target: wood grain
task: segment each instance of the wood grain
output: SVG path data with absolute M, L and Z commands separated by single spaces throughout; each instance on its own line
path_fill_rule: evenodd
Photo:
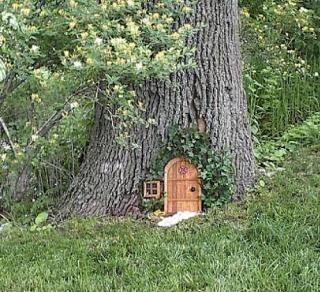
M 168 163 L 165 169 L 165 214 L 172 214 L 176 213 L 180 211 L 186 211 L 201 212 L 201 189 L 198 169 L 184 158 L 175 158 Z

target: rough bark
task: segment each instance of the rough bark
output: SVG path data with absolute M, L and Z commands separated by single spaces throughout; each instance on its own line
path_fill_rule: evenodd
M 234 198 L 239 198 L 244 195 L 246 188 L 252 183 L 255 173 L 255 166 L 252 150 L 252 146 L 247 117 L 247 105 L 242 83 L 240 51 L 238 5 L 237 0 L 199 0 L 193 19 L 194 24 L 204 23 L 208 25 L 199 31 L 196 35 L 188 40 L 189 44 L 197 47 L 196 59 L 198 64 L 196 69 L 178 73 L 173 75 L 170 82 L 150 81 L 146 82 L 139 92 L 139 97 L 142 98 L 146 107 L 145 118 L 155 118 L 158 125 L 147 128 L 138 127 L 132 130 L 135 142 L 142 144 L 142 149 L 128 150 L 115 142 L 110 122 L 104 118 L 104 110 L 98 105 L 96 111 L 95 124 L 92 134 L 91 142 L 84 162 L 78 176 L 63 199 L 61 210 L 64 215 L 124 215 L 137 212 L 143 179 L 145 178 L 151 160 L 157 156 L 160 145 L 166 141 L 169 129 L 173 126 L 189 127 L 198 126 L 199 130 L 209 134 L 214 148 L 229 148 L 233 156 L 237 188 Z

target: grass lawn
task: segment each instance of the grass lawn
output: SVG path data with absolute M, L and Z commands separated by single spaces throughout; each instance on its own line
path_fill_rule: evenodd
M 31 232 L 25 229 L 18 229 L 0 238 L 0 291 L 190 291 L 320 291 L 320 147 L 312 147 L 297 153 L 285 166 L 286 170 L 269 181 L 260 196 L 237 205 L 233 204 L 222 210 L 212 210 L 208 215 L 190 220 L 170 229 L 157 228 L 153 223 L 144 221 L 120 220 L 101 222 L 94 220 L 72 220 L 62 229 L 49 232 Z

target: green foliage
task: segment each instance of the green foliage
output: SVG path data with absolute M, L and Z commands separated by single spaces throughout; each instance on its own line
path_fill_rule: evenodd
M 30 231 L 41 231 L 50 230 L 53 228 L 51 224 L 46 224 L 46 223 L 48 219 L 48 214 L 47 212 L 43 212 L 39 214 L 38 214 L 36 218 L 35 219 L 34 224 L 31 226 Z
M 305 1 L 289 0 L 266 1 L 242 1 L 241 11 L 244 67 L 244 75 L 246 91 L 249 99 L 249 109 L 255 137 L 259 138 L 263 136 L 273 137 L 281 135 L 290 125 L 300 122 L 313 113 L 320 110 L 320 88 L 319 83 L 320 61 L 320 54 L 319 39 L 320 35 L 319 22 L 316 12 L 316 7 L 320 7 L 319 2 L 311 6 Z
M 43 194 L 58 196 L 64 192 L 78 171 L 83 151 L 88 142 L 95 104 L 99 103 L 105 107 L 105 118 L 110 121 L 119 143 L 128 141 L 130 130 L 135 123 L 149 124 L 141 117 L 144 110 L 144 101 L 137 98 L 134 90 L 146 79 L 151 78 L 165 79 L 173 72 L 194 65 L 191 57 L 194 53 L 193 48 L 185 48 L 185 39 L 194 31 L 190 24 L 177 25 L 177 19 L 192 12 L 192 2 L 184 3 L 177 0 L 158 1 L 147 9 L 143 0 L 105 0 L 39 1 L 27 0 L 21 1 L 5 0 L 0 2 L 0 88 L 1 102 L 0 115 L 6 123 L 12 139 L 14 151 L 8 146 L 7 137 L 1 135 L 0 160 L 0 181 L 2 196 L 11 196 L 13 182 L 24 165 L 32 165 L 31 189 L 29 195 L 36 199 Z M 62 119 L 45 135 L 41 135 L 41 128 L 59 111 L 63 112 Z
M 41 213 L 46 212 L 52 207 L 53 203 L 52 197 L 43 195 L 39 197 L 34 196 L 35 198 L 31 197 L 24 200 L 20 202 L 16 202 L 8 197 L 3 197 L 0 201 L 0 206 L 4 209 L 0 209 L 0 217 L 2 212 L 3 213 L 7 214 L 8 218 L 12 221 L 22 226 L 29 226 L 34 224 L 35 219 L 37 215 Z
M 35 224 L 39 226 L 43 224 L 47 221 L 48 217 L 48 213 L 47 212 L 43 212 L 41 213 L 37 216 L 35 220 Z
M 164 198 L 159 198 L 161 199 L 143 199 L 142 203 L 142 207 L 145 211 L 150 212 L 154 212 L 158 210 L 163 210 L 164 208 Z
M 203 133 L 199 133 L 196 129 L 185 129 L 173 128 L 170 132 L 168 141 L 160 150 L 158 158 L 151 163 L 150 174 L 150 178 L 155 178 L 163 176 L 163 171 L 165 166 L 169 161 L 171 159 L 177 157 L 185 157 L 199 169 L 202 183 L 203 205 L 206 208 L 210 208 L 216 206 L 221 206 L 230 201 L 234 190 L 234 184 L 233 169 L 230 154 L 226 151 L 220 151 L 214 150 L 207 135 Z
M 22 85 L 14 87 L 10 92 L 4 92 L 10 99 L 18 95 L 28 100 L 36 112 L 49 104 L 51 108 L 55 106 L 55 97 L 63 100 L 73 94 L 74 105 L 83 107 L 83 95 L 94 102 L 99 101 L 109 109 L 106 113 L 108 119 L 115 119 L 120 134 L 126 136 L 133 122 L 137 122 L 138 114 L 143 107 L 143 101 L 136 101 L 133 88 L 149 77 L 166 78 L 172 72 L 191 65 L 192 50 L 185 47 L 184 40 L 193 30 L 190 24 L 176 25 L 176 17 L 192 12 L 192 8 L 176 0 L 159 1 L 148 9 L 144 9 L 144 1 L 115 1 L 107 0 L 98 2 L 94 0 L 86 1 L 45 2 L 40 8 L 35 5 L 34 1 L 26 0 L 21 3 L 8 0 L 1 2 L 2 14 L 0 35 L 1 43 L 0 58 L 4 63 L 7 70 L 7 76 L 14 79 L 11 83 L 22 81 Z M 26 128 L 32 135 L 33 125 L 29 124 Z M 87 88 L 93 89 L 88 95 Z M 6 83 L 2 89 L 6 91 Z M 186 58 L 186 62 L 180 61 Z
M 274 168 L 282 164 L 289 153 L 293 152 L 302 147 L 318 144 L 320 141 L 320 113 L 316 113 L 305 121 L 300 125 L 292 127 L 285 132 L 281 137 L 275 140 L 270 141 L 263 143 L 256 149 L 255 154 L 258 162 L 260 166 L 270 168 Z
M 260 196 L 239 204 L 230 204 L 224 208 L 215 208 L 205 215 L 187 221 L 169 229 L 155 228 L 153 223 L 121 219 L 102 222 L 92 219 L 70 221 L 62 228 L 48 232 L 31 232 L 27 229 L 6 234 L 0 241 L 0 286 L 3 291 L 148 291 L 319 291 L 320 255 L 319 251 L 320 225 L 320 153 L 317 149 L 300 150 L 286 166 L 286 171 L 269 181 Z

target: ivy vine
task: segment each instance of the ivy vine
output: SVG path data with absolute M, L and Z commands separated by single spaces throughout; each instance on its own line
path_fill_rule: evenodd
M 218 151 L 213 149 L 209 138 L 206 134 L 198 132 L 198 130 L 193 128 L 185 129 L 173 128 L 170 132 L 168 142 L 161 147 L 158 158 L 152 161 L 149 174 L 149 179 L 155 179 L 163 176 L 163 171 L 166 164 L 175 157 L 184 157 L 187 159 L 199 169 L 202 186 L 202 201 L 204 209 L 211 208 L 217 206 L 222 206 L 231 200 L 234 190 L 234 175 L 231 157 L 228 151 Z

